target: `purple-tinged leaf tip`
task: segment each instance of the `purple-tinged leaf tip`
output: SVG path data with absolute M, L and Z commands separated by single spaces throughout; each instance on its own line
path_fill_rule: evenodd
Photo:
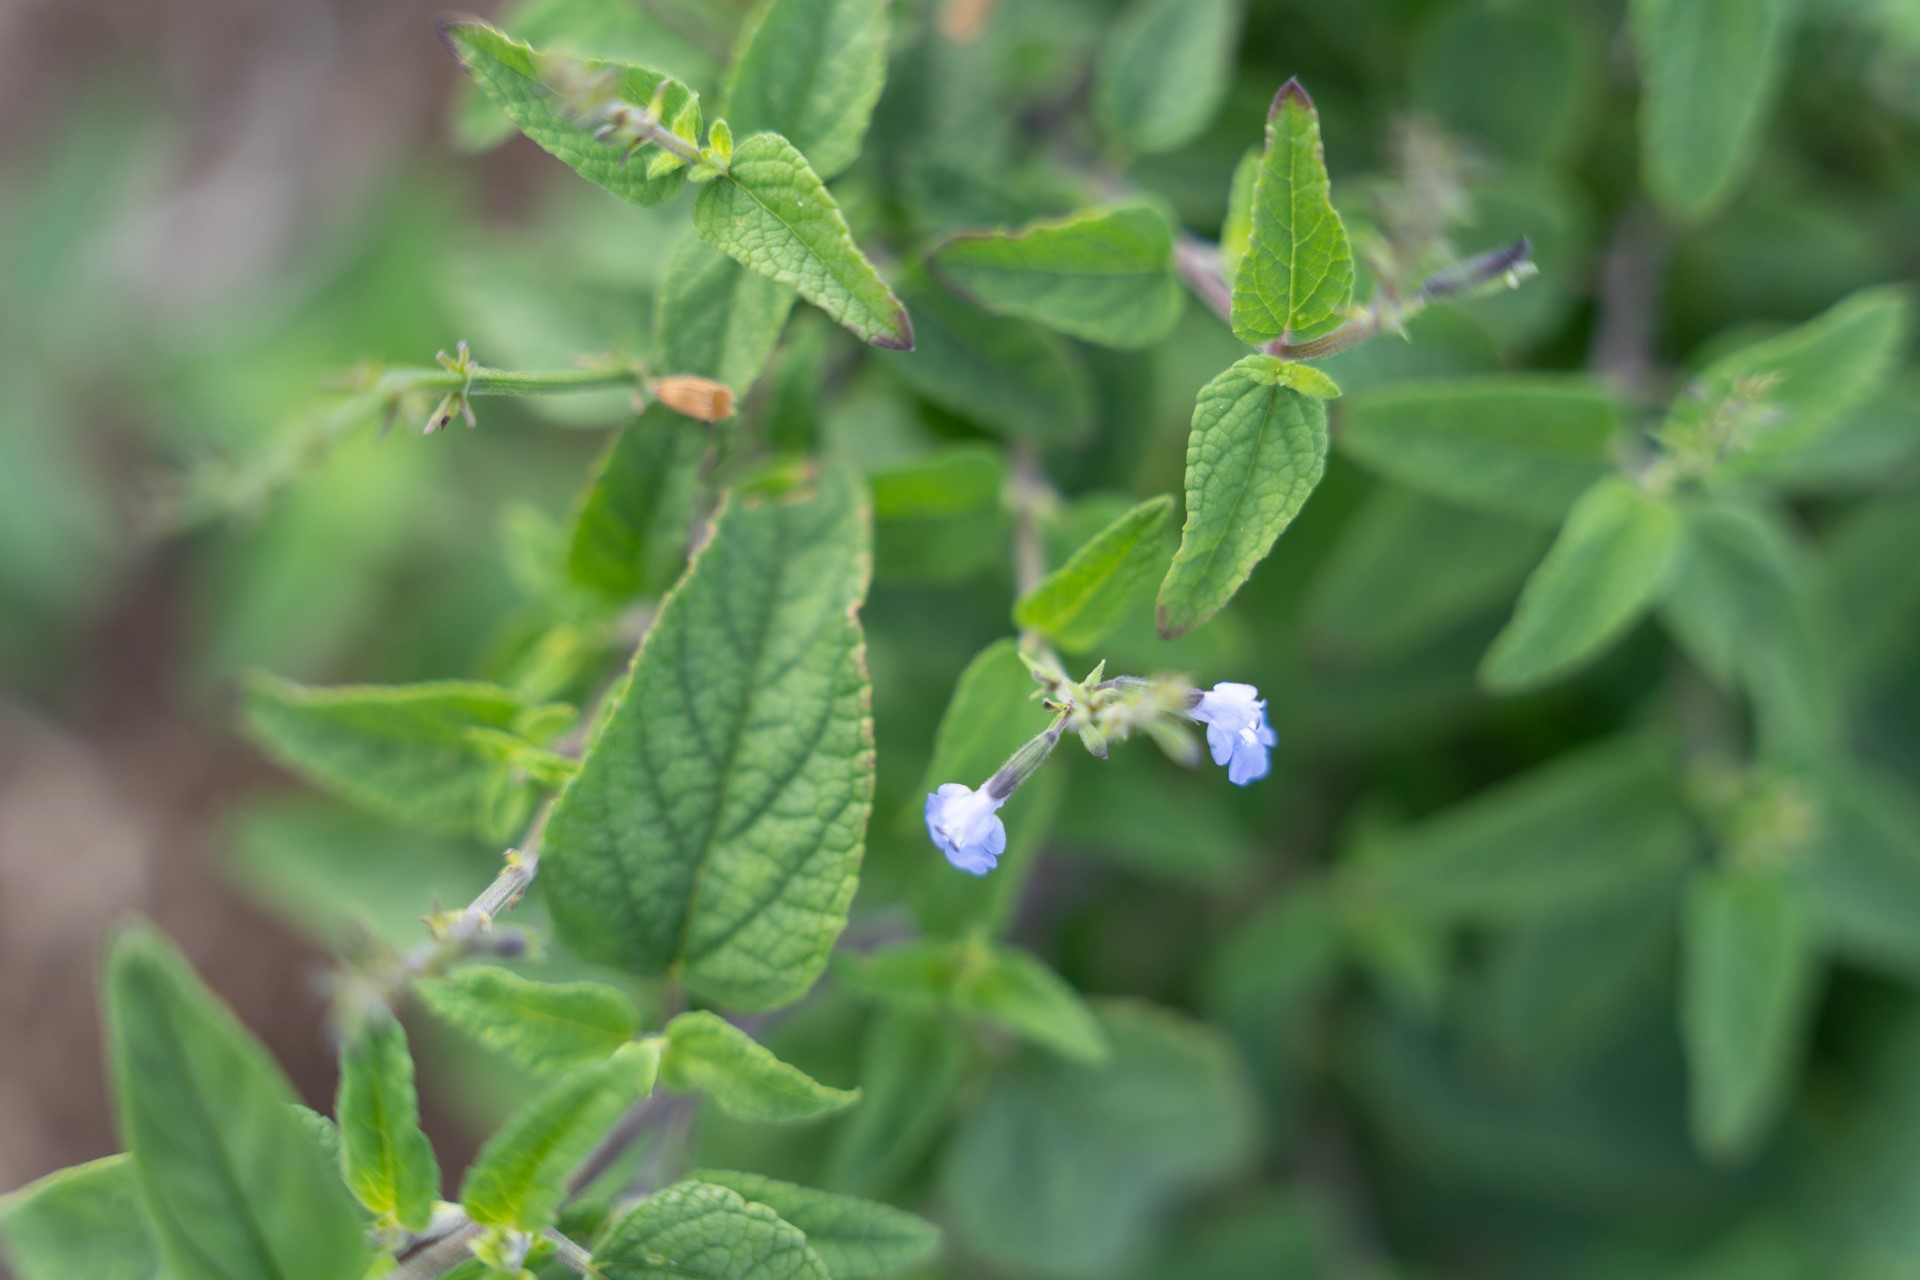
M 484 25 L 481 20 L 471 15 L 455 13 L 442 16 L 435 21 L 435 28 L 440 44 L 465 68 L 466 64 L 452 37 L 452 28 L 474 25 Z
M 901 316 L 901 332 L 897 334 L 883 334 L 872 339 L 871 345 L 887 350 L 900 351 L 911 351 L 915 349 L 916 337 L 910 316 L 902 307 Z
M 1284 107 L 1290 103 L 1310 113 L 1315 112 L 1315 106 L 1309 94 L 1296 76 L 1288 80 L 1277 92 L 1271 104 L 1268 119 L 1272 120 L 1278 117 Z

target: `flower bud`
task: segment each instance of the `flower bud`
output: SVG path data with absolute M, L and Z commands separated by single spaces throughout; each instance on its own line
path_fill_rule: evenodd
M 671 409 L 702 422 L 713 422 L 732 417 L 735 411 L 735 394 L 726 384 L 707 378 L 694 375 L 673 375 L 653 380 L 647 388 L 656 399 Z

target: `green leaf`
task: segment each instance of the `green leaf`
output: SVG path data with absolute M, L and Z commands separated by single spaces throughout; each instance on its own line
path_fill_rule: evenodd
M 995 1077 L 949 1146 L 942 1184 L 954 1233 L 968 1251 L 1006 1271 L 1082 1274 L 1105 1272 L 1142 1253 L 1159 1221 L 1179 1201 L 1232 1174 L 1251 1157 L 1257 1122 L 1255 1101 L 1230 1045 L 1214 1031 L 1176 1015 L 1142 1006 L 1107 1003 L 1100 1014 L 1113 1045 L 1113 1058 L 1101 1068 L 1077 1064 L 1049 1055 L 1023 1055 Z
M 592 1248 L 595 1269 L 607 1280 L 835 1280 L 797 1227 L 782 1220 L 770 1206 L 748 1202 L 732 1189 L 688 1179 L 646 1199 L 614 1223 Z
M 1203 971 L 1204 1008 L 1243 1035 L 1256 1026 L 1272 1025 L 1285 1029 L 1297 1024 L 1297 1017 L 1334 986 L 1341 973 L 1341 944 L 1338 911 L 1325 883 L 1317 879 L 1299 882 L 1222 937 Z
M 1721 866 L 1698 872 L 1690 889 L 1683 921 L 1680 1005 L 1681 1025 L 1690 1073 L 1693 1129 L 1698 1145 L 1710 1155 L 1727 1161 L 1746 1157 L 1765 1138 L 1786 1101 L 1799 1063 L 1819 972 L 1810 915 L 1790 881 L 1761 870 Z
M 122 1153 L 55 1172 L 0 1199 L 0 1234 L 5 1240 L 5 1255 L 20 1280 L 164 1280 L 171 1274 L 164 1269 L 140 1198 L 130 1157 Z
M 1876 393 L 1892 374 L 1906 347 L 1911 324 L 1910 296 L 1903 287 L 1884 287 L 1858 291 L 1810 322 L 1763 341 L 1742 347 L 1716 360 L 1690 382 L 1659 431 L 1661 438 L 1673 448 L 1700 450 L 1734 475 L 1777 475 L 1841 424 L 1849 412 Z
M 800 151 L 778 134 L 759 132 L 738 144 L 725 175 L 700 189 L 694 209 L 694 226 L 704 240 L 750 269 L 791 288 L 865 342 L 892 350 L 913 350 L 914 332 L 907 310 L 861 252 L 836 202 Z
M 686 1012 L 672 1019 L 666 1027 L 666 1045 L 661 1064 L 662 1084 L 678 1091 L 704 1093 L 729 1115 L 748 1121 L 779 1123 L 812 1119 L 847 1107 L 859 1098 L 859 1090 L 844 1090 L 822 1085 L 796 1068 L 785 1063 L 743 1031 L 709 1010 Z
M 834 1280 L 878 1280 L 931 1263 L 940 1250 L 941 1231 L 927 1220 L 891 1206 L 780 1181 L 755 1173 L 701 1169 L 689 1175 L 691 1180 L 728 1188 L 748 1201 L 769 1207 L 782 1219 L 799 1230 Z
M 659 296 L 656 329 L 661 339 L 663 368 L 670 373 L 690 373 L 718 379 L 743 397 L 759 375 L 776 346 L 795 297 L 793 290 L 747 268 L 696 237 L 684 240 L 669 263 Z
M 1268 115 L 1265 146 L 1256 179 L 1250 242 L 1234 278 L 1231 314 L 1233 332 L 1254 347 L 1280 338 L 1293 343 L 1324 336 L 1346 322 L 1355 276 L 1353 255 L 1343 223 L 1331 202 L 1317 115 L 1311 100 L 1297 80 L 1290 80 L 1275 96 Z
M 1410 384 L 1347 396 L 1340 406 L 1338 441 L 1341 450 L 1372 471 L 1416 491 L 1472 509 L 1549 524 L 1559 522 L 1582 493 L 1611 469 L 1611 441 L 1624 416 L 1617 400 L 1587 379 L 1550 375 L 1507 375 Z
M 1109 137 L 1135 153 L 1152 154 L 1177 149 L 1197 137 L 1215 117 L 1232 82 L 1233 61 L 1242 19 L 1240 0 L 1134 0 L 1104 43 L 1097 66 L 1093 102 L 1096 118 Z
M 1231 180 L 1227 209 L 1220 233 L 1219 252 L 1219 273 L 1229 292 L 1234 287 L 1240 264 L 1244 259 L 1251 242 L 1256 184 L 1260 169 L 1262 154 L 1261 150 L 1250 148 L 1236 166 Z
M 871 1020 L 861 1055 L 861 1101 L 838 1128 L 828 1163 L 830 1185 L 848 1191 L 878 1191 L 888 1188 L 909 1173 L 935 1142 L 968 1071 L 969 1045 L 959 1029 L 944 1018 L 888 1011 Z
M 1764 127 L 1785 69 L 1795 5 L 1789 0 L 1632 0 L 1630 25 L 1642 73 L 1640 128 L 1643 179 L 1649 191 L 1667 211 L 1687 221 L 1701 221 L 1717 211 L 1745 178 L 1757 156 Z
M 836 967 L 848 987 L 907 1011 L 950 1011 L 992 1023 L 1070 1059 L 1091 1063 L 1103 1062 L 1108 1052 L 1107 1038 L 1085 1003 L 1067 982 L 1030 953 L 974 936 L 961 939 L 930 939 L 845 958 Z
M 871 802 L 873 744 L 859 610 L 869 568 L 867 518 L 853 478 L 829 468 L 808 495 L 735 495 L 728 499 L 698 560 L 665 603 L 634 664 L 625 689 L 548 820 L 540 879 L 561 940 L 587 958 L 646 974 L 680 973 L 695 992 L 732 1006 L 759 1009 L 796 999 L 822 970 L 853 896 Z
M 1483 1035 L 1504 1066 L 1542 1076 L 1567 1067 L 1636 1010 L 1654 984 L 1666 982 L 1675 924 L 1678 876 L 1650 881 L 1645 891 L 1614 899 L 1586 911 L 1529 923 L 1503 933 L 1489 948 Z
M 1158 615 L 1160 634 L 1169 638 L 1191 631 L 1225 606 L 1303 506 L 1324 473 L 1327 446 L 1326 411 L 1322 401 L 1293 388 L 1297 367 L 1264 355 L 1246 356 L 1202 388 L 1196 402 L 1186 460 L 1186 519 L 1179 548 L 1159 592 Z
M 107 1032 L 121 1131 L 166 1269 L 175 1280 L 338 1280 L 359 1275 L 367 1260 L 359 1212 L 334 1166 L 294 1109 L 294 1091 L 263 1048 L 199 982 L 178 952 L 148 925 L 123 931 L 108 952 L 105 980 Z
M 910 388 L 943 408 L 1000 435 L 1049 447 L 1072 444 L 1087 433 L 1093 402 L 1084 375 L 1057 337 L 1028 322 L 993 316 L 916 276 L 902 288 L 917 320 L 917 345 L 911 355 L 884 356 L 880 363 Z
M 847 169 L 857 157 L 885 80 L 890 0 L 766 0 L 741 34 L 742 43 L 726 89 L 725 113 L 731 126 L 742 135 L 768 129 L 785 135 L 803 153 L 823 180 L 831 180 Z
M 1515 780 L 1493 787 L 1407 828 L 1375 838 L 1364 859 L 1343 869 L 1343 877 L 1369 901 L 1381 901 L 1410 916 L 1442 922 L 1520 922 L 1587 909 L 1672 874 L 1693 848 L 1688 818 L 1677 785 L 1678 762 L 1659 744 L 1628 736 L 1561 757 Z
M 274 758 L 310 780 L 389 820 L 451 834 L 475 833 L 487 838 L 511 836 L 518 821 L 491 821 L 484 815 L 489 793 L 509 764 L 485 730 L 510 735 L 528 707 L 524 699 L 507 689 L 477 683 L 437 682 L 397 686 L 310 687 L 257 673 L 247 680 L 242 711 L 247 732 Z M 521 783 L 516 811 L 521 819 L 530 808 L 535 788 Z
M 601 459 L 574 513 L 566 553 L 567 574 L 573 582 L 612 599 L 623 601 L 667 587 L 677 573 L 693 516 L 699 468 L 709 442 L 697 425 L 656 403 L 614 438 Z
M 1725 687 L 1745 692 L 1752 699 L 1764 752 L 1775 758 L 1831 749 L 1838 726 L 1837 704 L 1812 592 L 1810 564 L 1781 522 L 1765 509 L 1735 502 L 1696 502 L 1685 507 L 1685 544 L 1662 610 L 1667 627 L 1694 660 Z
M 1110 524 L 1015 604 L 1013 615 L 1016 625 L 1038 630 L 1068 652 L 1086 652 L 1101 643 L 1150 587 L 1155 573 L 1166 554 L 1173 500 L 1163 496 L 1139 504 Z
M 1811 797 L 1817 806 L 1810 856 L 1791 868 L 1799 890 L 1814 918 L 1823 948 L 1834 954 L 1914 982 L 1920 980 L 1920 806 L 1907 783 L 1850 761 L 1819 779 Z
M 651 1093 L 661 1059 L 661 1043 L 656 1037 L 622 1046 L 612 1057 L 577 1070 L 549 1084 L 512 1115 L 481 1148 L 463 1181 L 460 1200 L 470 1217 L 484 1225 L 536 1232 L 551 1226 L 567 1193 L 566 1179 L 628 1108 Z
M 640 1018 L 631 1001 L 617 989 L 600 982 L 537 983 L 495 965 L 464 966 L 445 978 L 421 980 L 413 988 L 425 1004 L 437 1015 L 534 1072 L 560 1073 L 587 1063 L 602 1061 L 640 1032 Z
M 928 262 L 938 278 L 991 313 L 1029 320 L 1088 342 L 1123 349 L 1142 349 L 1163 340 L 1177 324 L 1184 306 L 1185 290 L 1172 270 L 1174 229 L 1164 213 L 1152 204 L 1135 202 L 1097 212 L 1033 223 L 1014 231 L 967 232 L 947 240 L 933 251 Z
M 1584 28 L 1574 13 L 1555 5 L 1529 8 L 1463 6 L 1440 10 L 1416 34 L 1407 83 L 1412 105 L 1457 138 L 1469 139 L 1518 166 L 1547 166 L 1561 162 L 1586 133 L 1601 76 Z
M 426 1228 L 440 1191 L 440 1170 L 430 1141 L 420 1128 L 413 1062 L 404 1028 L 383 1008 L 365 1018 L 348 1033 L 341 1049 L 341 1076 L 336 1102 L 345 1180 L 357 1200 L 384 1221 L 418 1233 Z
M 1597 482 L 1576 504 L 1546 557 L 1526 582 L 1512 619 L 1495 640 L 1480 668 L 1480 678 L 1488 688 L 1505 694 L 1530 690 L 1566 675 L 1595 660 L 1666 594 L 1683 547 L 1683 524 L 1678 510 L 1669 502 L 1646 493 L 1626 478 L 1610 477 Z
M 616 0 L 519 0 L 500 9 L 495 25 L 533 46 L 551 52 L 625 60 L 640 58 L 656 61 L 693 83 L 706 83 L 717 70 L 710 55 L 643 6 Z M 478 85 L 470 81 L 460 85 L 449 123 L 456 147 L 475 152 L 496 146 L 516 133 L 513 122 L 492 105 Z
M 658 71 L 626 62 L 545 54 L 481 21 L 464 20 L 442 23 L 442 39 L 481 89 L 531 140 L 584 177 L 629 202 L 644 206 L 661 205 L 677 194 L 687 177 L 684 165 L 656 175 L 648 162 L 661 152 L 649 145 L 630 157 L 622 145 L 601 142 L 592 135 L 597 124 L 568 109 L 567 97 L 598 100 L 604 93 L 643 110 L 660 94 L 662 119 L 677 128 L 685 118 L 696 135 L 699 127 L 698 97 L 682 83 Z
M 1349 520 L 1314 575 L 1307 594 L 1303 625 L 1310 651 L 1336 661 L 1376 661 L 1415 652 L 1508 601 L 1548 546 L 1545 531 L 1450 505 L 1398 487 L 1379 486 Z
M 952 581 L 971 577 L 992 563 L 1003 563 L 1010 521 L 1003 500 L 1005 470 L 1000 449 L 984 444 L 957 446 L 869 473 L 875 520 L 875 574 L 881 580 Z

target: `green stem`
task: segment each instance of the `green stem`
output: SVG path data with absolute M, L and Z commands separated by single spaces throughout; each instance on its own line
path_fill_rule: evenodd
M 644 379 L 641 370 L 626 366 L 602 366 L 597 368 L 543 372 L 529 372 L 477 367 L 469 373 L 421 367 L 405 367 L 386 370 L 380 375 L 379 388 L 396 394 L 412 390 L 466 391 L 473 395 L 524 395 L 576 392 L 635 385 Z

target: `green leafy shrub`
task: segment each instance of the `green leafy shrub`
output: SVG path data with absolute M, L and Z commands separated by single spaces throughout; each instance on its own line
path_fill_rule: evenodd
M 1911 252 L 1920 116 L 1881 61 L 1920 49 L 1901 7 L 1756 0 L 1244 6 L 1236 0 L 765 0 L 753 7 L 544 0 L 440 28 L 465 74 L 452 132 L 475 152 L 523 135 L 597 192 L 595 233 L 640 256 L 639 280 L 497 251 L 469 265 L 461 323 L 497 333 L 427 365 L 364 365 L 281 452 L 194 479 L 179 519 L 298 500 L 324 457 L 394 421 L 439 433 L 503 396 L 563 425 L 614 428 L 572 501 L 510 511 L 486 652 L 416 684 L 332 686 L 250 677 L 241 716 L 264 753 L 382 823 L 507 854 L 490 885 L 429 877 L 427 845 L 365 853 L 364 828 L 262 817 L 280 860 L 241 856 L 244 875 L 340 952 L 329 990 L 341 1085 L 331 1118 L 301 1108 L 277 1066 L 150 927 L 121 932 L 104 969 L 108 1043 L 125 1154 L 55 1174 L 0 1201 L 0 1224 L 20 1275 L 229 1280 L 452 1276 L 857 1280 L 896 1276 L 1894 1276 L 1920 1267 L 1907 1207 L 1920 1174 L 1910 1076 L 1920 1049 L 1920 845 L 1915 458 L 1907 290 L 1886 284 Z M 428 1064 L 511 1103 L 457 1181 L 422 1132 L 413 1047 Z M 1766 230 L 1797 205 L 1802 217 L 1868 220 L 1861 272 Z M 472 899 L 412 932 L 340 925 L 355 909 L 426 911 L 430 878 Z M 581 333 L 569 367 L 496 368 L 474 351 L 539 352 Z

